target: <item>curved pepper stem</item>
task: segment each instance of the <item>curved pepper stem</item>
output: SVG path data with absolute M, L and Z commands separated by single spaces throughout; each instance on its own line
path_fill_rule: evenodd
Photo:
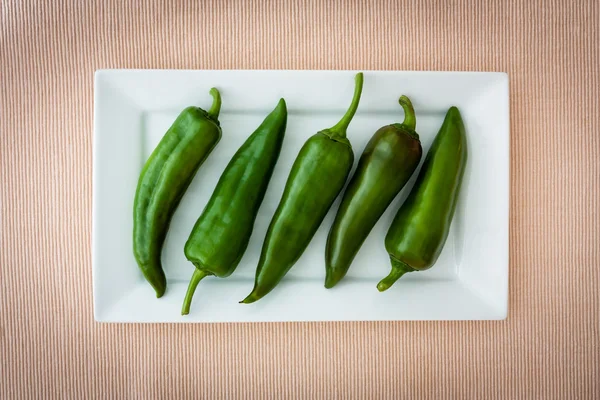
M 213 102 L 210 109 L 208 110 L 207 114 L 212 118 L 216 120 L 218 117 L 220 112 L 221 104 L 221 99 L 220 92 L 214 87 L 210 89 L 209 93 L 213 98 Z
M 390 257 L 392 265 L 392 269 L 388 276 L 383 279 L 378 283 L 377 287 L 378 291 L 382 292 L 388 289 L 399 279 L 406 273 L 415 271 L 415 269 L 409 266 L 409 265 L 394 258 Z
M 399 98 L 399 103 L 404 111 L 405 116 L 404 120 L 401 124 L 407 127 L 414 131 L 416 128 L 416 119 L 414 109 L 412 104 L 410 100 L 407 96 L 403 95 Z
M 353 98 L 351 103 L 348 109 L 344 115 L 338 123 L 328 130 L 335 132 L 336 136 L 344 138 L 346 137 L 346 131 L 351 121 L 355 114 L 358 107 L 362 91 L 363 83 L 363 72 L 358 72 L 355 77 L 355 86 Z
M 187 292 L 185 296 L 181 312 L 182 315 L 186 315 L 189 314 L 190 307 L 192 300 L 193 296 L 198 285 L 201 280 L 210 274 L 204 271 L 200 270 L 196 268 L 192 277 L 189 284 Z

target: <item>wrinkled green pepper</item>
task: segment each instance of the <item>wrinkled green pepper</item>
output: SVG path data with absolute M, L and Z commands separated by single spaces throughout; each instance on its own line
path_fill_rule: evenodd
M 346 137 L 347 128 L 357 109 L 362 90 L 363 74 L 358 72 L 355 79 L 355 89 L 353 99 L 347 112 L 337 124 L 331 128 L 320 131 L 311 137 L 305 142 L 292 166 L 282 197 L 267 232 L 256 273 L 254 288 L 250 294 L 241 302 L 246 304 L 255 302 L 270 292 L 279 282 L 300 257 L 310 242 L 335 199 L 342 189 L 353 164 L 354 155 L 350 143 Z
M 327 240 L 326 253 L 326 269 L 325 288 L 332 288 L 345 276 L 352 262 L 363 243 L 381 216 L 409 179 L 419 164 L 422 154 L 422 149 L 418 134 L 415 132 L 416 120 L 411 102 L 406 96 L 401 96 L 399 102 L 405 112 L 405 118 L 402 124 L 396 123 L 380 128 L 369 141 L 360 159 L 356 170 L 347 187 Z
M 402 276 L 408 272 L 425 270 L 433 266 L 440 254 L 447 238 L 455 210 L 467 160 L 467 145 L 465 129 L 459 110 L 455 107 L 451 107 L 446 114 L 445 119 L 425 159 L 414 186 L 405 202 L 400 208 L 391 225 L 385 239 L 385 246 L 391 260 L 392 268 L 390 274 L 376 285 L 379 291 L 387 290 Z
M 165 134 L 145 164 L 140 175 L 134 201 L 134 219 L 133 240 L 134 256 L 145 278 L 155 290 L 157 297 L 161 297 L 166 289 L 166 280 L 161 261 L 161 253 L 172 216 L 198 169 L 214 148 L 221 138 L 221 129 L 218 119 L 221 103 L 220 93 L 213 87 L 210 91 L 214 102 L 208 112 L 197 107 L 188 107 L 183 110 Z
M 196 267 L 189 285 L 182 308 L 182 315 L 188 314 L 193 295 L 198 284 L 204 277 L 212 275 L 222 278 L 229 276 L 238 265 L 248 245 L 258 211 L 263 199 L 280 152 L 285 133 L 287 120 L 287 111 L 285 102 L 282 98 L 275 108 L 237 151 L 222 174 L 210 199 L 194 227 L 185 245 L 184 251 L 186 256 Z

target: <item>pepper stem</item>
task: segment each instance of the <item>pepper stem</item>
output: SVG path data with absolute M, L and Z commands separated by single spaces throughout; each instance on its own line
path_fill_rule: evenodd
M 404 111 L 405 117 L 402 125 L 409 127 L 413 132 L 416 128 L 416 119 L 414 109 L 412 104 L 410 100 L 407 96 L 403 95 L 399 99 L 399 103 L 402 107 Z
M 387 276 L 378 283 L 377 288 L 380 292 L 382 292 L 388 289 L 399 279 L 406 273 L 415 271 L 415 269 L 411 267 L 407 264 L 396 259 L 390 256 L 390 258 L 392 265 L 392 269 L 388 276 Z
M 202 279 L 210 274 L 204 271 L 200 270 L 196 268 L 193 274 L 188 287 L 184 300 L 181 312 L 182 315 L 186 315 L 189 314 L 190 307 L 194 293 L 199 283 Z
M 346 131 L 349 125 L 357 110 L 362 91 L 363 83 L 363 72 L 358 72 L 355 77 L 355 86 L 353 98 L 351 103 L 348 109 L 344 115 L 338 123 L 328 130 L 333 131 L 340 137 L 346 137 Z
M 210 89 L 209 93 L 213 98 L 213 102 L 211 106 L 211 107 L 207 113 L 210 117 L 217 120 L 220 112 L 221 104 L 221 99 L 220 92 L 214 87 Z

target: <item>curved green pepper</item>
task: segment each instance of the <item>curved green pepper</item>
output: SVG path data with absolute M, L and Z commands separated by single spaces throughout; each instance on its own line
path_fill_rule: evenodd
M 434 264 L 439 256 L 447 238 L 457 202 L 467 159 L 467 145 L 464 125 L 459 110 L 452 106 L 448 111 L 444 121 L 425 159 L 413 189 L 393 220 L 385 239 L 385 245 L 390 257 L 392 268 L 390 274 L 376 285 L 379 291 L 385 291 L 407 272 L 426 270 Z
M 352 102 L 347 112 L 335 126 L 321 131 L 309 138 L 302 147 L 293 165 L 280 202 L 268 229 L 256 273 L 254 289 L 242 302 L 247 304 L 255 302 L 270 292 L 279 282 L 300 257 L 313 237 L 332 204 L 342 189 L 351 169 L 354 157 L 350 143 L 346 137 L 346 130 L 357 109 L 362 90 L 363 76 L 360 72 L 355 79 L 355 89 Z
M 422 155 L 422 149 L 418 134 L 415 131 L 416 121 L 412 104 L 405 95 L 398 100 L 406 115 L 402 124 L 396 123 L 382 127 L 376 132 L 368 143 L 360 159 L 356 170 L 347 187 L 337 214 L 328 236 L 326 250 L 326 269 L 325 288 L 332 288 L 345 276 L 352 262 L 363 243 L 381 216 L 412 175 L 419 163 Z
M 212 275 L 223 278 L 229 276 L 238 265 L 248 245 L 257 215 L 280 152 L 285 133 L 287 118 L 287 111 L 285 102 L 282 98 L 276 107 L 237 151 L 225 169 L 208 203 L 195 225 L 185 245 L 184 251 L 186 256 L 196 267 L 183 303 L 182 315 L 188 314 L 193 295 L 200 280 L 207 276 Z
M 166 281 L 161 262 L 161 252 L 171 218 L 183 195 L 201 165 L 219 141 L 221 137 L 221 129 L 218 119 L 221 103 L 220 93 L 213 87 L 209 92 L 213 97 L 213 104 L 208 112 L 196 107 L 188 107 L 182 111 L 163 137 L 145 164 L 140 175 L 135 195 L 134 210 L 133 246 L 135 258 L 145 278 L 155 290 L 157 297 L 161 297 L 166 289 Z

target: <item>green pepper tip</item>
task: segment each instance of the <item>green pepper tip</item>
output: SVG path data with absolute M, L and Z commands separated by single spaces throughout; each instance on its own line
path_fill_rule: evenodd
M 263 296 L 258 296 L 253 290 L 246 298 L 239 302 L 241 304 L 250 304 L 255 302 L 261 298 Z
M 330 289 L 334 287 L 341 279 L 342 277 L 337 274 L 333 274 L 333 272 L 328 268 L 326 271 L 325 283 L 324 284 L 325 288 Z
M 287 111 L 287 106 L 285 101 L 284 98 L 280 98 L 280 99 L 277 105 L 277 108 L 281 108 L 286 111 Z
M 146 276 L 146 278 L 154 290 L 157 298 L 161 298 L 165 293 L 167 284 L 166 283 L 166 279 L 163 272 L 161 271 L 160 273 L 155 276 Z
M 464 124 L 461 113 L 460 113 L 459 109 L 455 106 L 451 106 L 448 110 L 445 117 L 444 124 L 446 123 L 446 120 L 451 121 L 455 124 L 458 129 L 463 130 L 464 130 Z
M 454 118 L 458 118 L 462 119 L 462 117 L 458 107 L 454 106 L 452 106 L 448 109 L 447 114 L 448 116 L 452 116 Z

